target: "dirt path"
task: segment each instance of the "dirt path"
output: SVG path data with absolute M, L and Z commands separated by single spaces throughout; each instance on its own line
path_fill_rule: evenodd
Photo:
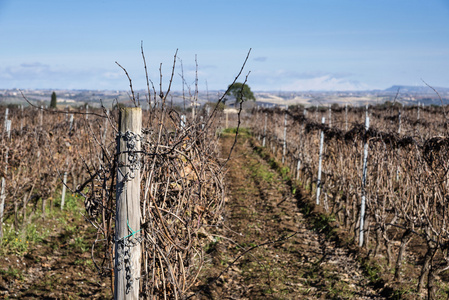
M 322 229 L 326 226 L 326 222 L 312 222 L 302 213 L 304 209 L 298 190 L 295 196 L 279 175 L 255 152 L 248 139 L 240 139 L 229 163 L 229 171 L 227 175 L 228 193 L 224 225 L 215 229 L 214 234 L 204 234 L 208 242 L 205 248 L 207 255 L 200 282 L 193 290 L 198 293 L 192 299 L 382 299 L 364 275 L 361 267 L 346 248 L 337 246 Z M 21 299 L 111 299 L 111 294 L 109 278 L 100 278 L 90 258 L 91 241 L 96 237 L 94 231 L 77 212 L 78 218 L 68 219 L 58 215 L 60 220 L 53 216 L 37 223 L 38 228 L 48 228 L 51 233 L 40 241 L 32 244 L 25 255 L 7 255 L 0 257 L 0 298 Z M 222 139 L 222 153 L 226 156 L 233 142 L 233 137 L 229 136 Z
M 32 243 L 24 254 L 9 254 L 0 257 L 0 299 L 111 299 L 110 279 L 100 277 L 91 259 L 91 242 L 95 237 L 95 232 L 78 213 L 69 213 L 77 215 L 73 218 L 65 219 L 61 217 L 50 216 L 46 220 L 38 219 L 33 221 L 37 228 L 45 228 L 49 230 L 50 234 L 36 243 Z
M 215 236 L 209 237 L 211 242 L 208 248 L 209 258 L 205 274 L 202 278 L 203 284 L 198 287 L 201 295 L 196 297 L 203 299 L 384 299 L 372 286 L 365 276 L 359 263 L 352 257 L 347 249 L 336 246 L 316 224 L 312 225 L 302 214 L 297 190 L 295 199 L 290 189 L 275 171 L 271 170 L 268 164 L 255 152 L 248 139 L 240 139 L 229 163 L 229 171 L 227 178 L 229 189 L 226 212 L 225 226 L 216 232 Z M 233 141 L 232 137 L 223 138 L 223 153 L 227 153 Z M 233 264 L 233 261 L 249 249 L 252 249 Z M 225 268 L 228 268 L 218 280 L 213 281 Z

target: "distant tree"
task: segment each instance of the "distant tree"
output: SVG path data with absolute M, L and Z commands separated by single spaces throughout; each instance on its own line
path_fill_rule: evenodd
M 57 106 L 57 97 L 55 92 L 54 91 L 51 95 L 51 99 L 50 108 L 56 108 Z
M 231 96 L 235 97 L 235 108 L 240 102 L 244 102 L 250 100 L 255 101 L 256 99 L 253 93 L 248 85 L 241 83 L 237 82 L 233 84 L 228 86 L 228 91 L 227 95 L 231 95 Z

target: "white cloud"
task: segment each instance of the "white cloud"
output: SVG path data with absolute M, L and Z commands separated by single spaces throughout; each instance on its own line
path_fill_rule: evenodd
M 336 91 L 361 90 L 366 90 L 370 88 L 367 85 L 353 80 L 349 80 L 345 78 L 340 78 L 330 75 L 325 75 L 306 79 L 296 79 L 289 83 L 283 84 L 280 87 L 281 90 L 290 90 L 294 91 L 299 90 L 303 91 L 306 90 Z
M 71 67 L 59 66 L 54 66 L 37 62 L 29 62 L 16 65 L 12 65 L 4 67 L 0 67 L 0 80 L 1 84 L 0 88 L 76 88 L 97 89 L 104 88 L 109 89 L 126 88 L 127 84 L 126 77 L 121 70 L 108 70 L 99 68 L 79 69 Z
M 280 69 L 272 72 L 266 71 L 257 71 L 250 75 L 249 83 L 252 89 L 256 90 L 275 91 L 273 90 L 296 91 L 307 91 L 311 90 L 332 91 L 357 90 L 362 90 L 371 89 L 368 85 L 352 79 L 353 74 L 344 72 L 332 73 L 320 71 L 298 72 L 290 70 Z

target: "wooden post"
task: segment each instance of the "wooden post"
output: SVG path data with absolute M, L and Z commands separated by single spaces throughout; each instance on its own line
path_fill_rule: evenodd
M 369 128 L 369 116 L 366 116 L 365 123 L 365 127 L 364 148 L 363 167 L 362 172 L 363 170 L 362 181 L 362 190 L 361 207 L 360 214 L 359 243 L 359 247 L 362 247 L 364 242 L 364 223 L 365 219 L 366 197 L 366 193 L 365 189 L 366 183 L 367 161 L 368 155 L 368 140 L 366 134 Z
M 322 129 L 320 135 L 320 142 L 319 159 L 318 174 L 317 185 L 316 200 L 316 204 L 319 205 L 320 203 L 320 198 L 321 184 L 321 180 L 322 162 L 322 158 L 324 139 L 324 132 Z M 322 117 L 322 123 L 324 126 L 325 122 L 325 117 Z
M 139 299 L 139 279 L 141 275 L 141 252 L 140 223 L 141 219 L 140 204 L 140 155 L 136 152 L 141 150 L 141 136 L 142 113 L 141 108 L 137 107 L 133 108 L 121 108 L 119 118 L 119 131 L 117 141 L 118 169 L 117 174 L 116 217 L 116 222 L 114 282 L 114 299 Z
M 329 126 L 331 129 L 332 125 L 332 111 L 330 103 L 329 105 Z

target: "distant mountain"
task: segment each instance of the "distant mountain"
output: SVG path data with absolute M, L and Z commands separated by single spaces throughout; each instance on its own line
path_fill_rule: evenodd
M 432 89 L 427 86 L 409 86 L 397 85 L 393 85 L 393 86 L 384 90 L 384 91 L 389 92 L 397 92 L 399 87 L 399 93 L 421 93 L 419 94 L 426 93 L 435 93 Z M 449 92 L 449 88 L 439 87 L 433 87 L 434 89 L 440 93 L 447 93 Z

